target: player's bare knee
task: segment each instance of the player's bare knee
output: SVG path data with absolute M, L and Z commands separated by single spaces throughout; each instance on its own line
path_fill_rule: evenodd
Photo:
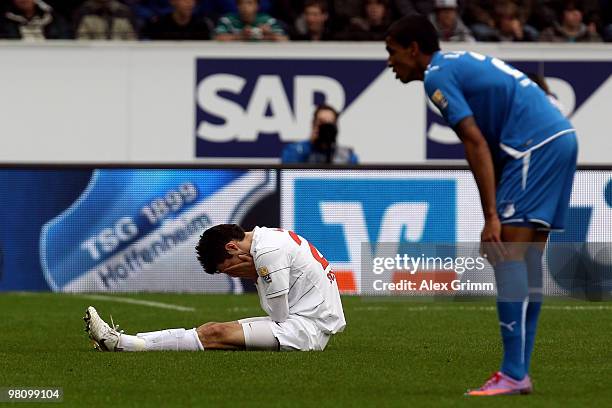
M 197 328 L 196 331 L 201 342 L 204 344 L 205 339 L 207 336 L 210 337 L 210 329 L 213 325 L 217 325 L 219 323 L 215 322 L 207 322 Z
M 211 322 L 202 326 L 198 329 L 198 333 L 201 340 L 205 345 L 215 343 L 222 343 L 227 336 L 228 332 L 228 328 L 226 324 L 222 323 Z

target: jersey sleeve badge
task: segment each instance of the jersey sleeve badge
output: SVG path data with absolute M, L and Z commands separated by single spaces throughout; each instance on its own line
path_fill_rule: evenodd
M 437 90 L 433 93 L 431 98 L 434 104 L 441 110 L 445 109 L 448 105 L 448 101 L 447 99 L 440 90 L 441 89 L 435 89 Z
M 264 266 L 262 266 L 258 268 L 258 272 L 259 276 L 266 282 L 269 283 L 273 282 L 272 281 L 268 268 Z

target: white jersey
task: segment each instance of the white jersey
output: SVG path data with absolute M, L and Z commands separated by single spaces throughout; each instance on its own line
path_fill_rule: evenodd
M 253 257 L 258 275 L 256 286 L 260 299 L 261 306 L 269 316 L 271 312 L 268 303 L 268 299 L 287 294 L 288 300 L 289 314 L 311 319 L 323 332 L 334 334 L 343 330 L 346 324 L 338 288 L 336 280 L 330 265 L 320 253 L 307 240 L 291 231 L 261 227 L 256 227 L 253 232 L 253 238 L 250 252 Z

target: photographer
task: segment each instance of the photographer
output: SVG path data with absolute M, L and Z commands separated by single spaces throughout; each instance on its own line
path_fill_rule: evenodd
M 358 164 L 358 159 L 352 149 L 347 147 L 337 145 L 336 141 L 338 132 L 337 122 L 339 113 L 329 105 L 322 104 L 317 106 L 313 116 L 313 125 L 310 140 L 289 144 L 284 149 L 282 153 L 282 163 L 313 163 L 336 164 Z

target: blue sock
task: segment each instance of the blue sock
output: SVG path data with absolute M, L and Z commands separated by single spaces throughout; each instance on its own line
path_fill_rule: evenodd
M 526 321 L 525 362 L 525 369 L 528 374 L 529 372 L 532 352 L 534 347 L 537 325 L 543 298 L 542 269 L 542 250 L 531 246 L 526 253 L 526 260 L 528 272 L 529 302 L 527 310 Z
M 525 325 L 528 300 L 528 287 L 527 266 L 524 261 L 506 261 L 495 265 L 495 273 L 498 295 L 497 307 L 501 334 L 504 350 L 501 372 L 517 380 L 521 380 L 526 376 L 525 359 L 525 337 L 526 329 Z

